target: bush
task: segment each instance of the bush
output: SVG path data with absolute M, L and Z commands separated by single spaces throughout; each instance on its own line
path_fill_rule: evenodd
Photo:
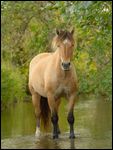
M 18 69 L 19 68 L 14 67 L 10 62 L 5 62 L 3 63 L 2 61 L 1 78 L 2 76 L 1 83 L 1 100 L 3 105 L 9 104 L 14 102 L 15 101 L 21 100 L 25 97 L 24 84 L 24 78 L 20 73 Z
M 77 72 L 79 83 L 79 93 L 100 93 L 103 95 L 105 95 L 111 99 L 111 84 L 112 80 L 111 78 L 112 56 L 111 58 L 112 53 L 111 49 L 112 45 L 112 2 L 110 1 L 44 1 L 39 1 L 38 3 L 34 1 L 27 1 L 23 2 L 19 1 L 15 3 L 15 1 L 2 1 L 1 6 L 2 14 L 1 18 L 2 24 L 2 28 L 1 32 L 2 38 L 2 59 L 4 60 L 2 63 L 2 101 L 9 102 L 7 101 L 12 101 L 15 99 L 14 97 L 21 99 L 23 94 L 25 95 L 27 91 L 28 67 L 31 59 L 36 55 L 43 52 L 47 51 L 51 51 L 50 44 L 56 28 L 61 29 L 70 29 L 71 27 L 75 27 L 75 37 L 77 46 L 73 60 L 75 64 Z M 13 62 L 14 66 L 11 64 Z M 7 63 L 4 62 L 7 60 Z

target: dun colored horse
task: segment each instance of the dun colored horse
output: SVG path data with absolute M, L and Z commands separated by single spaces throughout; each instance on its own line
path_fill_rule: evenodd
M 53 138 L 58 138 L 58 136 L 60 132 L 58 122 L 58 109 L 61 101 L 61 97 L 64 96 L 68 101 L 68 114 L 67 119 L 70 126 L 70 138 L 75 138 L 74 129 L 73 127 L 74 123 L 74 118 L 73 111 L 76 97 L 77 89 L 77 77 L 75 69 L 73 64 L 71 61 L 73 55 L 73 51 L 75 43 L 74 40 L 73 35 L 74 31 L 73 29 L 70 31 L 56 30 L 56 34 L 52 42 L 52 46 L 54 50 L 53 52 L 49 53 L 43 53 L 39 54 L 32 59 L 30 63 L 29 72 L 29 88 L 32 95 L 32 100 L 35 110 L 36 117 L 37 121 L 36 132 L 37 137 L 40 133 L 40 120 L 43 120 L 45 127 L 47 126 L 49 116 L 51 117 L 51 121 L 53 125 Z

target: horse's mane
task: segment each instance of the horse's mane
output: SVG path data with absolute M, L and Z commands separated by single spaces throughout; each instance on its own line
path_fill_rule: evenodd
M 71 42 L 72 38 L 72 34 L 68 31 L 64 30 L 66 31 L 62 30 L 60 30 L 59 34 L 58 34 L 53 38 L 52 45 L 52 49 L 55 50 L 56 50 L 56 46 L 59 42 L 63 42 L 65 39 L 69 39 Z
M 66 39 L 72 40 L 72 34 L 68 31 L 63 31 L 61 30 L 58 36 L 59 40 L 63 40 L 64 41 Z

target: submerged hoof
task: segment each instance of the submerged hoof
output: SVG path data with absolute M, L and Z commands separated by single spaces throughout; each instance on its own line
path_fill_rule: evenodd
M 75 135 L 74 134 L 70 134 L 69 138 L 72 139 L 76 138 L 75 137 Z
M 53 139 L 58 139 L 58 134 L 54 134 L 53 137 Z

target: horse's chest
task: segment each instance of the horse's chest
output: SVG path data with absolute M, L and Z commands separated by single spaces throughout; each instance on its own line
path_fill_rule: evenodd
M 56 99 L 62 96 L 66 96 L 67 97 L 68 96 L 70 92 L 70 88 L 67 86 L 63 85 L 59 85 L 56 90 L 55 93 L 55 97 Z

